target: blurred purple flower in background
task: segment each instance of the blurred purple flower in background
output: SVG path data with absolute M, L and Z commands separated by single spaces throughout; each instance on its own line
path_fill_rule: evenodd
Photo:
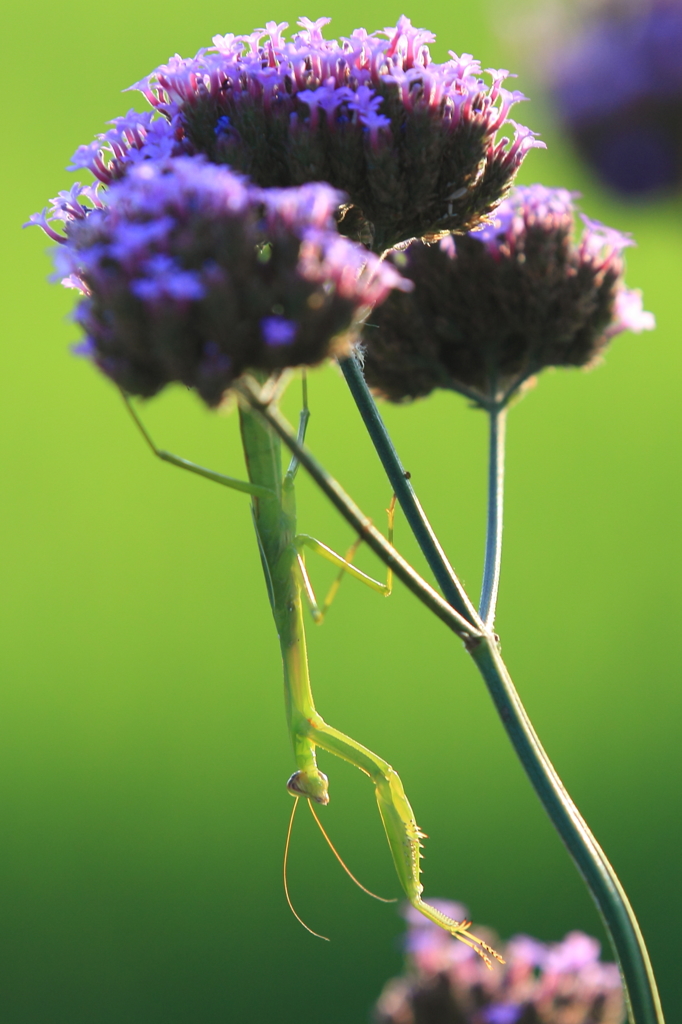
M 620 975 L 616 964 L 600 962 L 600 943 L 582 932 L 571 932 L 561 942 L 548 944 L 521 934 L 501 944 L 496 936 L 479 927 L 478 931 L 501 951 L 507 963 L 491 973 L 472 951 L 408 908 L 403 912 L 409 926 L 405 940 L 406 969 L 403 975 L 388 982 L 375 1007 L 376 1024 L 623 1024 L 625 1011 Z M 468 916 L 466 907 L 433 900 L 443 911 L 460 919 Z
M 626 195 L 645 195 L 662 190 L 679 189 L 682 184 L 682 0 L 639 0 L 627 4 L 620 0 L 605 7 L 585 23 L 572 42 L 557 47 L 549 64 L 550 87 L 555 104 L 579 151 L 608 186 Z

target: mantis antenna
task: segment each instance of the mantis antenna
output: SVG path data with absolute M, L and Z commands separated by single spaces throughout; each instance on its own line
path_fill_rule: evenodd
M 393 903 L 397 902 L 397 898 L 384 898 L 372 892 L 359 882 L 342 859 L 324 828 L 309 799 L 308 804 L 310 810 L 321 832 L 334 855 L 353 882 L 364 892 L 373 898 L 384 903 Z
M 296 796 L 289 822 L 286 839 L 283 866 L 283 881 L 285 894 L 288 905 L 293 915 L 304 928 L 312 935 L 326 941 L 330 941 L 329 938 L 317 933 L 306 924 L 295 910 L 291 900 L 288 887 L 287 874 L 288 857 L 291 837 L 295 816 L 300 797 Z

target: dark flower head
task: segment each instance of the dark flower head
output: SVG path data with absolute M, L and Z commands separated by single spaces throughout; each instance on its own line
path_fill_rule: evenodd
M 616 964 L 600 962 L 600 942 L 581 932 L 571 932 L 559 943 L 547 944 L 528 936 L 515 936 L 504 945 L 492 933 L 489 938 L 503 953 L 506 964 L 489 972 L 476 953 L 429 922 L 417 921 L 407 911 L 408 929 L 406 938 L 407 962 L 405 974 L 388 982 L 375 1007 L 375 1021 L 379 1024 L 570 1024 L 624 1024 L 625 1010 L 620 976 Z
M 180 157 L 139 163 L 101 195 L 91 187 L 76 186 L 54 199 L 52 209 L 30 218 L 61 244 L 56 255 L 58 277 L 84 294 L 75 314 L 87 337 L 79 352 L 88 356 L 128 393 L 151 396 L 172 380 L 194 387 L 208 404 L 214 404 L 245 369 L 273 371 L 283 367 L 317 363 L 329 354 L 349 347 L 349 332 L 372 304 L 382 301 L 392 287 L 410 287 L 393 268 L 336 232 L 334 214 L 342 196 L 329 186 L 313 183 L 296 189 L 264 190 L 250 185 L 226 168 L 213 166 L 201 158 Z
M 175 57 L 136 85 L 161 117 L 129 113 L 92 144 L 78 149 L 73 166 L 88 166 L 101 181 L 110 182 L 146 156 L 203 153 L 211 162 L 228 164 L 262 186 L 289 187 L 311 181 L 326 181 L 346 192 L 350 200 L 343 210 L 342 231 L 379 252 L 411 238 L 473 228 L 495 208 L 508 189 L 528 149 L 542 145 L 529 130 L 507 119 L 511 107 L 525 97 L 502 87 L 508 71 L 486 71 L 491 83 L 482 80 L 480 64 L 466 53 L 440 64 L 432 63 L 428 46 L 435 36 L 401 16 L 397 25 L 372 34 L 361 28 L 339 41 L 323 39 L 322 29 L 331 19 L 299 19 L 300 31 L 288 42 L 282 35 L 288 24 L 271 22 L 247 36 L 214 36 L 213 45 L 190 59 Z M 513 129 L 513 141 L 496 136 L 506 121 Z
M 587 366 L 595 361 L 611 337 L 626 329 L 637 331 L 654 327 L 653 315 L 642 310 L 640 293 L 625 289 L 622 250 L 633 243 L 627 236 L 582 216 L 583 230 L 579 240 L 574 237 L 574 204 L 570 192 L 537 185 L 517 188 L 498 209 L 495 222 L 465 236 L 449 236 L 435 246 L 414 242 L 405 252 L 392 255 L 393 263 L 416 285 L 412 294 L 394 295 L 374 313 L 365 330 L 365 370 L 368 384 L 394 402 L 426 395 L 437 387 L 461 391 L 487 407 L 504 404 L 524 382 L 546 366 Z
M 620 192 L 633 195 L 680 187 L 682 183 L 682 4 L 677 0 L 656 0 L 652 3 L 628 5 L 627 10 L 613 6 L 588 25 L 572 43 L 553 55 L 550 74 L 555 103 L 579 150 L 606 183 Z

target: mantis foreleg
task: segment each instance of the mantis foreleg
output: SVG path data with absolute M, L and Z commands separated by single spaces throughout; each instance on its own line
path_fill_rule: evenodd
M 491 956 L 503 962 L 497 953 L 485 942 L 469 933 L 470 921 L 457 922 L 421 899 L 423 888 L 420 880 L 421 840 L 424 836 L 418 826 L 398 773 L 385 761 L 364 746 L 327 724 L 318 713 L 314 712 L 301 727 L 298 742 L 299 749 L 308 744 L 312 753 L 316 746 L 349 762 L 369 776 L 373 783 L 378 806 L 399 880 L 411 904 L 426 917 L 475 950 L 490 968 Z M 305 796 L 320 803 L 328 802 L 326 779 L 315 767 L 316 774 L 323 780 L 324 796 L 320 797 L 319 780 L 311 776 L 309 761 L 307 769 L 295 772 L 287 786 L 295 796 Z

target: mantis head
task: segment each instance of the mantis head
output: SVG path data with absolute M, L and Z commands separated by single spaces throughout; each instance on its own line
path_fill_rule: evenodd
M 329 803 L 328 786 L 328 779 L 325 774 L 314 769 L 295 771 L 287 782 L 287 788 L 293 796 L 303 796 L 320 804 L 325 805 Z

